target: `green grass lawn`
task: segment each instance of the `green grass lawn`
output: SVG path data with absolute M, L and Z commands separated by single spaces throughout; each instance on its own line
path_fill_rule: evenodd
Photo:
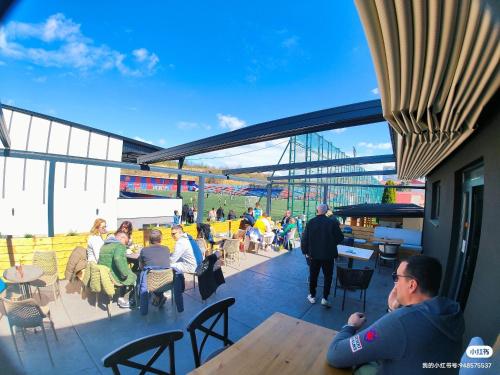
M 208 217 L 208 211 L 213 208 L 217 209 L 220 205 L 223 207 L 226 217 L 230 209 L 234 210 L 238 218 L 246 211 L 248 207 L 255 207 L 255 203 L 259 201 L 259 197 L 249 196 L 233 196 L 222 194 L 210 194 L 209 192 L 208 199 L 205 193 L 204 220 Z M 281 220 L 287 208 L 287 199 L 274 199 L 273 197 L 271 204 L 271 216 L 273 220 Z M 191 206 L 197 207 L 198 196 L 197 192 L 182 192 L 183 204 L 187 204 Z M 175 196 L 175 192 L 151 191 L 139 190 L 138 193 L 152 194 L 172 197 L 173 199 Z M 302 214 L 303 200 L 295 200 L 294 205 L 294 216 Z M 260 200 L 260 204 L 263 210 L 265 211 L 267 203 L 266 197 L 262 197 Z M 308 216 L 312 216 L 310 212 Z

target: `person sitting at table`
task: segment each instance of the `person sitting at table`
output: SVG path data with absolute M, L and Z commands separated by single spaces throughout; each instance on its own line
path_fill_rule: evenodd
M 235 220 L 237 218 L 236 215 L 235 211 L 232 209 L 230 209 L 228 213 L 228 220 Z
M 262 241 L 267 245 L 270 245 L 274 240 L 275 234 L 272 230 L 271 222 L 270 221 L 267 214 L 264 211 L 259 219 L 257 219 L 254 225 L 254 228 L 259 230 L 259 231 L 262 236 Z M 267 250 L 267 246 L 266 245 L 266 250 Z
M 170 249 L 166 246 L 161 245 L 162 237 L 161 231 L 157 229 L 152 229 L 149 235 L 150 246 L 144 247 L 141 251 L 139 257 L 139 269 L 142 271 L 149 269 L 170 269 Z M 153 301 L 153 305 L 158 306 L 162 306 L 166 299 L 162 293 L 154 293 Z M 146 295 L 144 296 L 143 289 L 145 288 L 140 288 L 141 308 L 143 311 L 143 302 L 148 300 L 143 298 L 147 297 L 147 287 L 146 290 Z M 141 271 L 141 284 L 143 283 L 145 275 Z
M 288 209 L 285 213 L 284 217 L 282 218 L 281 223 L 282 228 L 286 225 L 292 216 L 291 215 L 291 211 L 289 210 Z
M 98 264 L 106 266 L 111 269 L 111 274 L 117 285 L 120 285 L 119 291 L 118 306 L 122 308 L 135 307 L 134 289 L 137 277 L 128 266 L 126 255 L 127 250 L 126 246 L 129 242 L 129 238 L 127 233 L 122 231 L 118 231 L 113 235 L 108 236 L 101 249 Z M 128 293 L 129 297 L 129 302 L 125 298 Z
M 213 247 L 214 242 L 213 237 L 211 234 L 210 225 L 206 224 L 199 223 L 197 226 L 197 236 L 196 241 L 204 257 L 207 256 Z
M 104 243 L 102 237 L 106 232 L 106 221 L 101 218 L 97 218 L 94 223 L 90 231 L 90 235 L 87 241 L 87 262 L 93 262 L 97 263 L 99 258 L 100 250 Z
M 250 226 L 253 226 L 255 223 L 255 219 L 253 215 L 253 209 L 254 208 L 250 207 L 246 210 L 248 211 L 244 213 L 242 217 L 244 219 L 248 222 Z
M 171 230 L 171 234 L 176 242 L 175 244 L 174 251 L 170 257 L 171 268 L 175 271 L 174 282 L 174 287 L 175 299 L 178 303 L 177 308 L 179 312 L 183 312 L 183 298 L 182 294 L 185 289 L 185 284 L 184 273 L 195 273 L 198 263 L 194 253 L 193 248 L 187 234 L 183 232 L 183 227 L 180 225 L 174 225 Z
M 117 231 L 121 231 L 126 233 L 129 239 L 127 245 L 127 253 L 131 252 L 128 250 L 132 247 L 133 243 L 132 238 L 133 227 L 131 222 L 127 220 L 124 220 L 120 225 Z
M 402 262 L 393 274 L 394 286 L 388 297 L 388 313 L 363 330 L 359 331 L 367 319 L 365 315 L 359 312 L 351 315 L 348 321 L 336 335 L 327 352 L 327 362 L 334 367 L 342 367 L 361 366 L 356 373 L 361 374 L 421 374 L 423 363 L 459 363 L 462 352 L 461 342 L 464 331 L 464 318 L 458 303 L 448 298 L 438 296 L 442 273 L 442 266 L 437 259 L 423 255 L 410 257 Z
M 295 229 L 297 228 L 296 219 L 292 217 L 291 217 L 289 221 L 282 230 L 277 233 L 277 244 L 281 246 L 283 244 L 284 244 L 286 249 L 287 244 L 285 240 L 290 233 Z

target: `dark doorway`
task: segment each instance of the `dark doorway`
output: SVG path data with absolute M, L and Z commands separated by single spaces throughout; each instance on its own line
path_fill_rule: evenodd
M 456 249 L 457 253 L 453 276 L 453 280 L 450 291 L 450 297 L 460 303 L 462 310 L 464 310 L 466 305 L 473 279 L 479 249 L 483 209 L 484 177 L 484 170 L 482 165 L 465 170 L 462 175 L 462 183 L 460 208 L 460 232 Z

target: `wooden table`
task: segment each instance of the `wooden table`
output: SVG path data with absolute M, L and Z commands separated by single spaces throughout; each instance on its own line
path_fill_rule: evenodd
M 299 375 L 308 374 L 320 375 L 325 374 L 352 374 L 351 370 L 331 368 L 326 361 L 326 353 L 330 344 L 337 332 L 281 313 L 274 313 L 273 315 L 240 340 L 217 356 L 189 374 L 245 375 L 255 374 L 272 375 L 295 374 Z
M 366 261 L 370 259 L 373 254 L 373 250 L 364 249 L 343 245 L 337 245 L 337 249 L 339 256 L 348 257 L 348 268 L 352 268 L 353 262 L 354 259 Z
M 20 288 L 20 291 L 24 298 L 30 298 L 32 297 L 30 285 L 29 283 L 36 280 L 40 278 L 44 273 L 42 269 L 36 266 L 32 265 L 22 265 L 22 273 L 18 272 L 15 266 L 8 269 L 4 271 L 3 277 L 10 283 L 19 284 Z

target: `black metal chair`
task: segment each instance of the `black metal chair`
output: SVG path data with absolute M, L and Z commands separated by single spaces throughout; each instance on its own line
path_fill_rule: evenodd
M 398 253 L 400 245 L 387 243 L 379 245 L 379 251 L 378 256 L 376 259 L 375 268 L 379 265 L 379 273 L 382 262 L 393 262 L 393 270 L 395 270 L 398 263 L 399 259 Z
M 148 372 L 159 374 L 171 375 L 175 375 L 175 365 L 174 342 L 183 338 L 183 332 L 179 330 L 174 330 L 148 336 L 132 341 L 124 345 L 105 356 L 102 360 L 104 367 L 111 367 L 115 375 L 121 374 L 118 365 L 142 370 L 141 374 Z M 158 358 L 168 347 L 169 351 L 169 372 L 168 372 L 151 367 Z M 145 365 L 129 359 L 155 348 L 158 348 L 153 355 Z
M 195 316 L 188 325 L 187 329 L 190 334 L 195 364 L 196 368 L 200 367 L 202 362 L 201 358 L 203 349 L 208 338 L 210 336 L 222 341 L 225 346 L 209 354 L 205 360 L 206 361 L 214 357 L 234 343 L 228 338 L 229 325 L 229 318 L 228 313 L 229 307 L 235 303 L 235 298 L 231 297 L 217 302 L 207 307 Z M 222 316 L 224 317 L 223 335 L 213 331 L 215 326 Z M 204 333 L 200 347 L 198 347 L 196 332 L 198 330 Z M 203 324 L 213 317 L 215 317 L 208 328 Z
M 344 309 L 346 293 L 346 290 L 360 290 L 360 300 L 363 296 L 363 312 L 365 311 L 366 305 L 366 291 L 373 275 L 374 269 L 368 268 L 363 269 L 359 269 L 345 268 L 337 265 L 337 273 L 335 282 L 334 297 L 336 296 L 337 287 L 339 286 L 344 289 L 342 304 L 342 312 Z

